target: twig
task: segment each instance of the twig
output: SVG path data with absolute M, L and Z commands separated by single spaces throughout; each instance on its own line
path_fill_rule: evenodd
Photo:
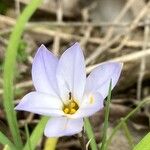
M 33 23 L 29 23 L 26 27 L 26 30 L 36 33 L 42 34 L 50 36 L 55 36 L 57 32 L 58 31 L 52 30 L 50 29 L 45 26 L 44 27 L 44 22 L 41 23 L 37 22 L 38 23 L 34 23 L 34 25 L 30 25 Z M 82 40 L 83 37 L 78 35 L 75 35 L 67 33 L 59 32 L 60 39 L 61 38 L 65 40 L 70 40 L 74 39 L 78 41 Z M 4 23 L 12 26 L 15 25 L 16 21 L 15 19 L 1 15 L 0 16 L 0 22 L 3 22 Z M 135 47 L 141 47 L 143 46 L 143 42 L 139 41 L 131 40 L 129 41 L 127 41 L 123 44 L 126 46 L 137 48 Z M 86 39 L 88 40 L 87 41 L 94 44 L 98 44 L 103 43 L 104 40 L 102 38 L 96 37 L 90 37 Z M 54 23 L 55 26 L 57 26 L 57 22 L 53 23 L 55 22 L 50 22 L 46 24 L 50 24 L 50 25 Z M 148 24 L 147 24 L 143 22 L 141 26 L 150 25 L 150 23 Z M 60 22 L 62 23 L 67 26 L 68 26 L 69 23 L 64 22 Z M 87 23 L 88 26 L 90 26 L 94 27 L 91 23 Z M 4 33 L 3 32 L 2 30 L 0 34 L 2 34 L 6 34 L 5 33 L 5 30 Z M 10 29 L 6 31 L 6 32 L 10 32 L 12 30 Z M 76 24 L 76 22 L 72 22 L 72 24 Z M 148 43 L 148 47 L 150 47 L 150 43 Z M 138 23 L 137 26 L 141 24 L 139 23 Z M 82 23 L 80 22 L 81 23 L 80 26 L 82 26 Z M 131 24 L 130 22 L 129 26 Z M 85 23 L 84 21 L 83 24 Z M 78 23 L 77 24 L 78 26 Z M 111 27 L 111 24 L 110 25 Z
M 0 36 L 0 42 L 4 43 L 3 44 L 7 46 L 8 42 L 8 40 Z
M 82 130 L 80 134 L 78 136 L 81 146 L 81 148 L 82 150 L 86 150 L 86 145 L 84 135 L 84 130 Z
M 28 80 L 30 81 L 25 81 L 17 84 L 15 85 L 15 89 L 26 88 L 27 87 L 31 87 L 33 84 L 32 80 Z M 3 90 L 1 88 L 0 91 L 0 95 L 3 94 Z
M 77 22 L 72 21 L 71 23 L 71 21 L 63 22 L 59 22 L 53 21 L 49 22 L 45 21 L 40 21 L 38 22 L 29 22 L 27 25 L 27 27 L 31 28 L 39 26 L 49 27 L 53 26 L 64 27 L 83 27 L 81 26 L 86 27 L 86 26 L 99 27 L 105 27 L 107 28 L 113 26 L 116 28 L 120 27 L 121 28 L 125 28 L 131 26 L 132 22 L 120 22 L 116 23 L 110 22 L 83 22 L 75 21 Z M 146 25 L 150 25 L 142 21 L 140 21 L 137 25 L 137 27 L 142 27 Z M 7 22 L 5 19 L 4 22 L 6 21 Z
M 59 31 L 60 33 L 59 28 L 57 28 L 56 33 L 54 37 L 53 50 L 53 51 L 57 56 L 59 54 L 60 42 L 60 40 Z M 57 20 L 58 22 L 62 22 L 63 17 L 63 13 L 62 2 L 61 0 L 57 0 L 58 9 L 57 10 Z
M 130 35 L 129 34 L 127 35 L 123 38 L 123 41 L 122 39 L 118 47 L 114 48 L 109 51 L 114 52 L 115 52 L 115 53 L 121 50 L 125 45 L 129 39 Z
M 146 63 L 146 57 L 142 57 L 141 60 L 139 74 L 137 84 L 137 100 L 140 100 L 141 98 L 142 83 L 144 75 L 145 69 L 146 65 L 145 67 Z M 143 47 L 142 51 L 144 52 L 147 47 L 147 45 L 149 38 L 149 30 L 150 30 L 149 26 L 145 26 L 144 31 L 144 38 Z M 146 22 L 149 22 L 150 20 L 150 18 L 148 17 L 146 17 Z
M 12 28 L 7 28 L 0 30 L 0 36 L 10 33 L 12 30 Z
M 33 22 L 28 22 L 26 26 L 28 28 L 30 28 L 42 26 L 44 27 L 57 26 L 72 27 L 72 26 L 75 27 L 85 26 L 100 27 L 106 27 L 113 26 L 117 28 L 120 27 L 124 28 L 127 27 L 131 26 L 132 22 L 120 22 L 116 23 L 110 22 L 77 22 L 79 21 L 73 22 L 63 22 L 65 21 L 61 22 L 54 21 L 48 22 L 50 21 L 43 21 L 35 22 L 31 21 Z M 0 15 L 0 22 L 2 22 L 8 25 L 14 25 L 14 19 L 10 17 L 2 15 Z M 150 25 L 150 23 L 148 23 L 148 24 L 142 21 L 140 21 L 139 23 L 138 21 L 137 27 L 142 27 L 146 25 Z
M 140 51 L 129 54 L 119 57 L 118 57 L 112 59 L 107 60 L 109 61 L 122 62 L 126 62 L 133 61 L 139 59 L 143 58 L 141 57 L 149 56 L 150 54 L 150 49 L 146 49 L 145 51 Z M 92 71 L 92 69 L 93 69 L 99 65 L 100 65 L 100 63 L 98 64 L 92 65 L 86 68 L 88 69 L 86 70 L 87 72 L 88 73 Z
M 127 1 L 125 5 L 121 11 L 116 18 L 115 17 L 114 23 L 117 23 L 121 21 L 121 20 L 127 12 L 128 10 L 136 0 L 130 0 L 128 1 Z M 104 38 L 104 43 L 103 44 L 109 41 L 109 40 L 112 36 L 114 32 L 115 29 L 117 29 L 113 27 L 115 26 L 111 26 L 108 30 L 105 37 Z
M 150 1 L 140 12 L 139 14 L 134 20 L 130 27 L 129 27 L 122 33 L 118 35 L 111 41 L 107 43 L 103 46 L 102 47 L 100 46 L 91 54 L 93 55 L 89 55 L 91 56 L 87 58 L 86 63 L 87 64 L 91 63 L 94 59 L 95 59 L 102 53 L 106 50 L 108 50 L 109 47 L 119 40 L 120 40 L 121 37 L 125 35 L 130 33 L 134 28 L 136 28 L 138 23 L 143 17 L 149 9 L 150 3 Z
M 83 38 L 81 39 L 80 43 L 81 47 L 83 47 L 84 48 L 86 44 L 87 43 L 89 38 L 90 38 L 90 35 L 92 31 L 93 27 L 91 26 L 87 27 L 87 28 Z M 84 50 L 84 49 L 83 48 L 83 50 Z
M 31 121 L 28 122 L 27 120 L 21 119 L 23 120 L 19 120 L 19 125 L 20 129 L 22 127 L 24 127 L 25 123 L 32 124 L 30 123 L 34 124 L 37 124 L 39 121 L 39 119 L 33 119 L 31 123 Z
M 90 38 L 93 27 L 91 26 L 87 26 L 86 30 L 85 32 L 85 27 L 83 27 L 84 31 L 84 36 L 80 41 L 81 48 L 82 46 L 84 51 L 86 44 L 87 43 L 89 38 Z M 82 13 L 83 17 L 83 22 L 86 22 L 89 18 L 89 9 L 91 9 L 91 5 L 88 6 L 90 7 L 85 7 L 87 8 L 83 9 Z
M 15 0 L 15 11 L 17 16 L 21 15 L 20 14 L 20 4 L 19 0 Z

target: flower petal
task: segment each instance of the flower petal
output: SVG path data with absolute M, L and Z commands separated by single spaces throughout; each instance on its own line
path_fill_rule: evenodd
M 60 116 L 64 114 L 61 108 L 62 108 L 63 105 L 62 104 L 61 100 L 56 97 L 52 96 L 53 95 L 42 93 L 36 92 L 32 92 L 28 94 L 23 97 L 21 101 L 15 108 L 16 110 L 20 110 L 27 111 L 38 114 L 49 116 L 51 115 L 56 116 Z
M 98 93 L 91 93 L 89 94 L 84 96 L 83 102 L 82 103 L 79 109 L 74 115 L 70 116 L 72 118 L 80 118 L 87 117 L 92 115 L 98 111 L 103 108 L 104 105 L 103 104 L 104 99 L 103 96 Z
M 99 92 L 105 99 L 108 94 L 108 92 L 111 79 L 112 81 L 112 89 L 113 89 L 117 82 L 120 76 L 123 64 L 122 63 L 112 62 L 108 62 L 104 63 L 95 68 L 90 74 L 87 79 L 86 86 L 86 92 Z
M 86 76 L 84 58 L 83 53 L 78 43 L 75 43 L 75 44 L 66 50 L 62 55 L 59 61 L 57 71 L 57 76 L 58 84 L 60 91 L 62 99 L 68 99 L 69 93 L 70 92 L 72 93 L 73 97 L 77 98 L 75 99 L 81 100 L 83 95 L 84 90 L 86 81 Z
M 58 60 L 58 58 L 53 55 L 44 45 L 41 45 L 38 50 L 34 58 L 32 68 L 32 79 L 36 90 L 40 92 L 47 93 L 54 95 L 56 95 L 58 91 L 56 77 L 56 71 Z
M 56 137 L 67 136 L 72 135 L 78 133 L 82 131 L 83 123 L 83 119 L 70 119 L 66 117 L 55 117 L 57 118 L 53 117 L 55 118 L 51 118 L 48 122 L 45 128 L 44 134 L 46 135 L 44 136 L 51 137 Z

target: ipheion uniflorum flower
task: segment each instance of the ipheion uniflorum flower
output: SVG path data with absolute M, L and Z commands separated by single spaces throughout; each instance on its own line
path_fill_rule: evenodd
M 35 91 L 31 92 L 24 96 L 20 102 L 15 108 L 17 110 L 22 110 L 27 111 L 41 115 L 50 116 L 50 118 L 46 125 L 44 133 L 48 137 L 58 137 L 67 135 L 72 135 L 78 133 L 82 130 L 83 126 L 83 118 L 87 117 L 92 115 L 103 108 L 103 102 L 107 95 L 110 83 L 112 80 L 112 89 L 116 84 L 120 75 L 122 67 L 122 63 L 112 62 L 107 62 L 101 64 L 97 67 L 86 77 L 85 63 L 83 53 L 80 47 L 79 43 L 75 43 L 75 44 L 66 50 L 59 59 L 55 56 L 43 45 L 40 46 L 34 58 L 32 68 L 32 78 L 35 89 Z

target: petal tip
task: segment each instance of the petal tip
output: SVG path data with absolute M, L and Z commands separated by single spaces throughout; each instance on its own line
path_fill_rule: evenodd
M 22 108 L 20 104 L 19 104 L 13 109 L 16 110 L 22 110 Z
M 69 47 L 71 48 L 81 50 L 81 47 L 79 42 L 74 42 L 76 43 L 72 44 L 73 45 Z
M 120 70 L 120 74 L 123 68 L 123 64 L 124 63 L 120 62 L 118 64 L 118 70 Z
M 120 61 L 120 66 L 122 70 L 124 64 L 121 62 Z
M 38 48 L 45 48 L 47 47 L 43 44 L 40 44 L 42 45 Z
M 78 42 L 74 42 L 76 43 L 72 44 L 80 47 L 80 43 Z
M 43 44 L 38 48 L 37 53 L 41 52 L 45 50 L 48 50 L 44 44 Z
M 116 66 L 116 68 L 120 69 L 121 71 L 123 67 L 123 63 L 122 62 L 118 62 L 112 61 L 113 62 L 109 61 L 111 62 L 106 62 L 106 65 L 108 63 L 112 64 L 111 63 L 115 66 Z
M 14 110 L 18 110 L 17 105 L 14 109 Z

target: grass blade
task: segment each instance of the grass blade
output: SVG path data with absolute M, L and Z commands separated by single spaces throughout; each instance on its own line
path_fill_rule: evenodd
M 135 147 L 133 150 L 150 150 L 150 133 L 148 133 Z
M 11 147 L 12 150 L 16 150 L 16 148 L 12 142 L 0 131 L 0 143 L 3 145 L 9 145 L 7 146 Z
M 108 94 L 106 104 L 105 110 L 104 108 L 105 113 L 104 117 L 105 117 L 104 121 L 103 134 L 102 140 L 102 144 L 100 149 L 103 150 L 107 149 L 106 148 L 105 146 L 107 138 L 107 131 L 108 127 L 109 117 L 110 108 L 109 107 L 111 99 L 111 94 L 112 80 L 110 82 Z
M 10 38 L 5 56 L 4 67 L 4 73 L 3 78 L 4 76 L 4 82 L 3 86 L 4 90 L 4 96 L 3 94 L 4 101 L 3 101 L 7 119 L 11 131 L 12 137 L 13 135 L 13 140 L 15 144 L 19 150 L 22 148 L 22 143 L 21 138 L 19 132 L 18 124 L 17 123 L 16 114 L 14 110 L 13 100 L 14 100 L 13 86 L 14 74 L 16 59 L 18 46 L 24 29 L 25 25 L 38 6 L 42 3 L 42 0 L 32 0 L 26 8 L 25 8 L 23 12 L 18 19 L 16 24 L 10 37 Z
M 23 149 L 24 150 L 30 150 L 28 149 L 29 145 L 28 146 L 29 141 L 28 141 L 29 140 L 30 140 L 32 150 L 33 148 L 34 150 L 36 146 L 43 134 L 44 129 L 46 124 L 48 120 L 48 118 L 46 117 L 42 117 L 42 118 L 37 125 L 33 131 L 30 137 L 28 140 L 27 141 Z
M 133 149 L 134 145 L 134 141 L 130 132 L 128 128 L 127 123 L 122 120 L 124 119 L 120 119 L 123 121 L 122 127 L 124 131 L 124 133 L 128 141 L 130 148 Z
M 30 138 L 29 131 L 27 123 L 25 123 L 25 130 L 27 139 L 28 147 L 29 150 L 32 150 Z
M 92 127 L 88 118 L 85 118 L 84 121 L 84 125 L 86 132 L 87 135 L 89 140 L 90 140 L 90 146 L 92 150 L 97 150 L 97 145 L 95 139 L 94 133 L 93 132 Z

